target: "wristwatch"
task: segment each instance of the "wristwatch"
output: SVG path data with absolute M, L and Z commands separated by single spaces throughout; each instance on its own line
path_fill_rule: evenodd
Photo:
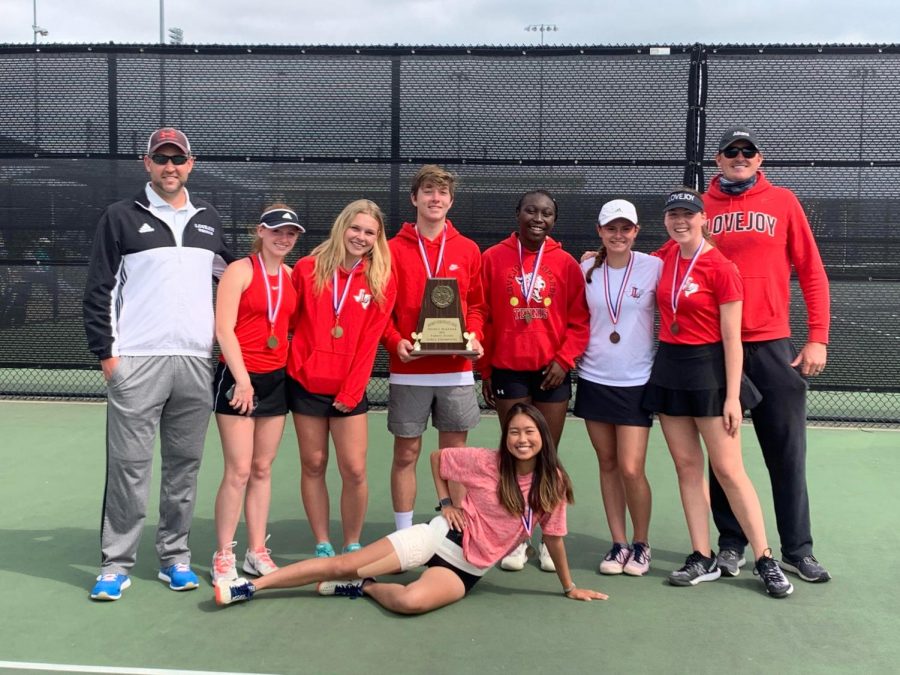
M 453 506 L 451 497 L 444 497 L 446 498 L 440 499 L 439 504 L 435 508 L 435 512 L 439 512 L 445 507 Z

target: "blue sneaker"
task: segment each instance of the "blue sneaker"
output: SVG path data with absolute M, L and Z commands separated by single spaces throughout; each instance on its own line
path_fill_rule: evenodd
M 351 553 L 362 549 L 362 545 L 358 542 L 354 542 L 347 545 L 343 547 L 342 552 L 344 554 Z
M 185 563 L 179 563 L 160 569 L 158 578 L 169 584 L 169 588 L 176 591 L 182 591 L 196 589 L 199 585 L 199 580 L 197 576 L 190 568 L 189 564 Z
M 336 553 L 331 543 L 329 542 L 321 542 L 316 545 L 315 550 L 315 558 L 331 557 L 335 557 Z
M 102 574 L 97 577 L 96 582 L 91 591 L 90 598 L 94 600 L 113 601 L 120 599 L 123 590 L 129 588 L 131 584 L 130 578 L 126 575 L 120 574 Z

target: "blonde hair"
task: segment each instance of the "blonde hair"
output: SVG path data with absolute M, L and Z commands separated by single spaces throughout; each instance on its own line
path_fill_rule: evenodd
M 261 252 L 262 248 L 262 241 L 258 232 L 259 223 L 251 228 L 251 232 L 254 237 L 250 247 L 250 255 L 254 255 Z M 261 215 L 271 210 L 279 209 L 294 210 L 289 206 L 282 202 L 274 202 L 262 210 Z
M 314 291 L 318 294 L 322 293 L 327 282 L 331 280 L 336 269 L 343 264 L 346 252 L 344 244 L 344 235 L 358 214 L 367 214 L 378 222 L 378 231 L 374 245 L 367 255 L 366 278 L 376 302 L 380 304 L 385 300 L 384 291 L 390 276 L 391 259 L 385 232 L 384 216 L 378 205 L 368 199 L 361 199 L 352 202 L 345 207 L 334 221 L 329 237 L 315 248 L 310 254 L 315 258 L 314 273 L 315 280 Z

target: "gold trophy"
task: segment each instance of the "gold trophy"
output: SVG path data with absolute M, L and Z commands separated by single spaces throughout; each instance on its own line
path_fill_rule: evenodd
M 478 352 L 473 347 L 475 333 L 464 331 L 465 320 L 462 314 L 457 280 L 453 278 L 431 278 L 426 280 L 426 284 L 416 331 L 411 334 L 413 342 L 412 356 L 448 355 L 477 356 Z

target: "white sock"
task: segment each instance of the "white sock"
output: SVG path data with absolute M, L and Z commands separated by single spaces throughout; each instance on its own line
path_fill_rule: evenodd
M 397 530 L 405 529 L 411 527 L 413 524 L 414 511 L 408 511 L 404 512 L 394 512 L 395 526 Z

